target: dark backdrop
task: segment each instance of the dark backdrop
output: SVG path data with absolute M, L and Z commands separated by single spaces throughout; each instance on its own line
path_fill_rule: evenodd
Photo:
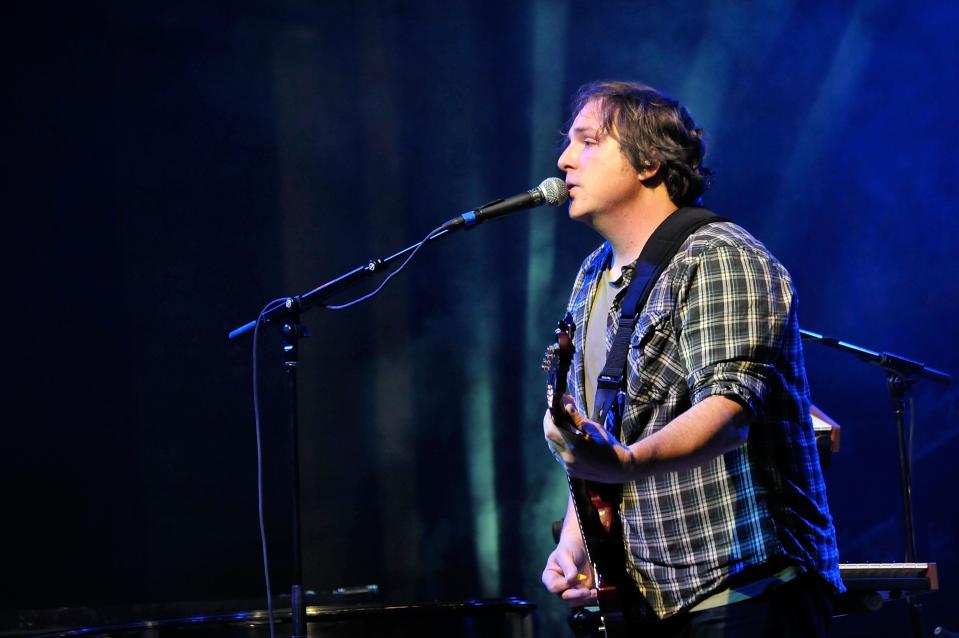
M 802 326 L 958 372 L 959 347 L 952 333 L 959 304 L 956 267 L 957 11 L 950 0 L 833 2 L 773 0 L 735 7 L 719 2 L 282 2 L 18 4 L 7 9 L 2 29 L 5 88 L 4 146 L 6 323 L 3 460 L 4 545 L 2 609 L 261 596 L 249 339 L 228 343 L 226 331 L 253 318 L 268 299 L 305 290 L 345 270 L 408 245 L 445 219 L 488 200 L 520 191 L 552 174 L 569 95 L 585 80 L 610 77 L 642 80 L 681 98 L 710 135 L 709 163 L 718 175 L 705 203 L 747 227 L 790 267 L 802 300 Z M 597 242 L 595 235 L 544 209 L 430 245 L 377 299 L 343 312 L 312 311 L 306 318 L 315 335 L 302 345 L 300 417 L 306 583 L 314 589 L 378 582 L 387 600 L 519 595 L 537 601 L 540 631 L 560 625 L 564 607 L 540 592 L 538 577 L 550 545 L 549 522 L 563 514 L 564 480 L 541 444 L 542 380 L 537 363 L 580 260 Z M 901 561 L 903 544 L 894 429 L 882 373 L 840 354 L 811 347 L 806 355 L 815 401 L 845 427 L 828 483 L 844 561 Z M 921 385 L 916 392 L 915 495 L 920 559 L 940 562 L 943 592 L 926 599 L 929 621 L 959 629 L 956 588 L 957 390 Z M 288 586 L 288 443 L 283 429 L 278 339 L 267 330 L 261 344 L 267 517 L 275 590 Z M 840 635 L 870 635 L 904 626 L 901 607 L 839 622 Z

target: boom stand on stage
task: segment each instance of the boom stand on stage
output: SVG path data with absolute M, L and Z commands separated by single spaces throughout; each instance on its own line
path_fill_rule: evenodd
M 911 449 L 906 440 L 904 417 L 906 396 L 921 378 L 948 385 L 952 383 L 952 375 L 930 368 L 921 363 L 892 353 L 872 351 L 837 339 L 806 330 L 801 330 L 804 341 L 811 341 L 852 355 L 869 364 L 884 369 L 895 415 L 898 440 L 903 516 L 906 541 L 905 560 L 909 563 L 916 563 L 916 546 L 912 499 L 912 466 Z M 915 596 L 909 594 L 907 598 L 910 608 L 910 618 L 914 638 L 920 638 L 922 621 L 921 605 Z
M 426 239 L 386 258 L 374 259 L 304 294 L 281 299 L 267 307 L 256 321 L 252 321 L 229 333 L 231 340 L 254 330 L 258 323 L 282 325 L 284 360 L 283 365 L 287 399 L 287 421 L 289 426 L 291 447 L 292 525 L 292 567 L 291 610 L 292 638 L 307 638 L 306 610 L 302 580 L 302 551 L 301 546 L 297 390 L 297 372 L 299 348 L 299 339 L 309 335 L 308 330 L 300 322 L 301 313 L 316 305 L 324 306 L 329 299 L 351 288 L 358 283 L 380 272 L 389 264 L 413 252 L 419 247 L 449 234 L 454 229 L 444 227 L 429 234 Z

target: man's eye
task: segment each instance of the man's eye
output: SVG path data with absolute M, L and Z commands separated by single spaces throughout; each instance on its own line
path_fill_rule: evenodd
M 597 140 L 590 138 L 585 138 L 584 141 L 584 145 L 587 146 L 593 146 L 597 144 Z

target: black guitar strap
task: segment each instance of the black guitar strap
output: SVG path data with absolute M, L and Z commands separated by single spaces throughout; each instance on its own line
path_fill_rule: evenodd
M 608 353 L 605 365 L 598 378 L 597 389 L 594 403 L 593 420 L 604 425 L 615 398 L 623 384 L 626 360 L 630 339 L 638 319 L 657 280 L 685 240 L 696 230 L 706 224 L 729 220 L 719 216 L 704 208 L 684 207 L 669 215 L 655 230 L 644 247 L 636 263 L 635 273 L 623 300 L 618 328 Z

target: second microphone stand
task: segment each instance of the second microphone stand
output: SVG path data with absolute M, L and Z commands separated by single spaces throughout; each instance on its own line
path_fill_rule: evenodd
M 911 447 L 907 441 L 905 423 L 905 398 L 920 378 L 947 385 L 952 383 L 952 376 L 908 358 L 888 352 L 877 352 L 807 330 L 800 330 L 803 340 L 817 343 L 850 354 L 863 361 L 885 371 L 895 418 L 898 442 L 903 519 L 906 541 L 905 560 L 910 563 L 916 562 L 916 545 L 912 495 L 912 468 Z M 912 596 L 908 596 L 913 637 L 921 637 L 921 604 Z

